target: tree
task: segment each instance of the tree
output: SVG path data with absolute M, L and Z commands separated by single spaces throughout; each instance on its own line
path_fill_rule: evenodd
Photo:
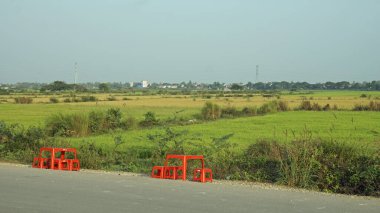
M 100 91 L 104 92 L 108 92 L 110 89 L 108 84 L 106 83 L 100 83 L 99 86 L 98 85 Z
M 244 87 L 241 85 L 234 83 L 233 85 L 232 83 L 231 90 L 243 90 Z
M 42 91 L 48 90 L 53 91 L 60 91 L 69 90 L 73 88 L 73 85 L 67 84 L 65 82 L 61 81 L 55 81 L 52 83 L 42 87 L 41 90 Z

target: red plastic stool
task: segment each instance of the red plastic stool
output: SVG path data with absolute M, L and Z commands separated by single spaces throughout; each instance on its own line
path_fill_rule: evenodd
M 35 168 L 46 168 L 44 169 L 48 168 L 47 164 L 48 158 L 44 158 L 36 157 L 33 160 L 32 167 Z
M 177 179 L 177 166 L 165 166 L 164 169 L 164 178 L 167 179 Z
M 80 169 L 80 163 L 79 159 L 70 159 L 69 170 L 72 171 L 79 171 Z
M 183 169 L 184 171 L 183 166 L 176 166 L 176 177 L 174 178 L 178 179 L 182 179 L 184 174 L 183 173 Z M 181 172 L 180 174 L 178 173 Z
M 151 177 L 154 178 L 159 178 L 163 179 L 164 177 L 164 166 L 154 166 L 152 169 Z
M 208 181 L 211 182 L 212 182 L 212 170 L 209 168 L 199 169 L 201 168 L 197 168 L 195 169 L 194 170 L 193 177 L 193 181 L 198 181 L 203 183 Z M 208 173 L 208 178 L 207 176 Z

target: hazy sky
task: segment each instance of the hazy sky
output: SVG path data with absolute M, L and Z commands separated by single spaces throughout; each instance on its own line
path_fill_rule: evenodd
M 78 62 L 79 82 L 124 82 L 145 80 L 157 82 L 178 82 L 191 80 L 201 82 L 255 82 L 255 65 L 260 64 L 259 81 L 303 81 L 314 82 L 337 81 L 361 81 L 380 80 L 380 0 L 374 0 L 187 0 L 122 0 L 118 1 L 74 0 L 0 0 L 0 83 L 23 82 L 51 82 L 55 80 L 74 81 L 74 63 Z

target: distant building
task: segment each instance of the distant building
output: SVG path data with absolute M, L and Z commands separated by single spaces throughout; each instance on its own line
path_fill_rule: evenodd
M 143 88 L 147 88 L 149 85 L 148 81 L 144 80 L 141 82 Z

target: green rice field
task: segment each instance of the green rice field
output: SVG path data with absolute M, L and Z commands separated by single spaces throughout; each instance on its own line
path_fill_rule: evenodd
M 180 131 L 187 130 L 190 138 L 195 137 L 200 139 L 206 141 L 229 134 L 233 134 L 229 141 L 237 144 L 239 148 L 244 148 L 260 139 L 274 139 L 286 142 L 298 137 L 301 137 L 306 131 L 310 131 L 313 138 L 318 138 L 335 140 L 350 143 L 356 143 L 365 145 L 370 144 L 379 144 L 380 140 L 380 113 L 376 112 L 351 112 L 347 111 L 335 112 L 314 112 L 296 111 L 292 112 L 284 112 L 260 116 L 232 119 L 224 119 L 216 121 L 177 127 L 173 129 Z M 80 138 L 71 138 L 70 140 L 74 145 L 78 145 L 84 141 L 93 142 L 104 147 L 113 146 L 114 142 L 114 137 L 120 135 L 127 142 L 122 146 L 126 147 L 133 146 L 147 146 L 151 145 L 147 142 L 146 135 L 162 132 L 164 128 L 156 128 L 152 129 L 137 130 Z

